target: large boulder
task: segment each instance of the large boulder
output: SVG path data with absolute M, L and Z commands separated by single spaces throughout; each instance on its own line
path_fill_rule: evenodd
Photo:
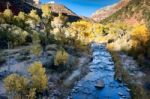
M 103 80 L 101 79 L 102 80 L 98 80 L 95 86 L 97 88 L 104 88 L 105 86 L 105 84 Z

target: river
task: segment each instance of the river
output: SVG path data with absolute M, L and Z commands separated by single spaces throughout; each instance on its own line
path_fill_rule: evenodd
M 114 63 L 112 60 L 112 58 L 109 52 L 106 50 L 105 45 L 101 44 L 92 43 L 91 45 L 92 53 L 93 60 L 92 61 L 89 65 L 90 72 L 85 75 L 81 80 L 77 82 L 72 90 L 72 91 L 68 97 L 68 99 L 131 99 L 130 93 L 130 89 L 127 88 L 126 84 L 116 81 L 114 75 L 115 77 Z M 98 81 L 103 81 L 104 83 L 104 84 L 103 88 L 97 88 L 95 87 Z

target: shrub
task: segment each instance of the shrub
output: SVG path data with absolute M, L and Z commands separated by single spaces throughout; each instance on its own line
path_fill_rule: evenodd
M 39 44 L 34 44 L 31 49 L 30 52 L 36 56 L 37 57 L 39 57 L 41 55 L 42 49 L 41 45 Z
M 43 68 L 41 63 L 39 62 L 35 62 L 32 64 L 31 65 L 28 69 L 28 71 L 31 75 L 31 80 L 32 86 L 31 84 L 32 88 L 35 88 L 37 92 L 42 92 L 47 89 L 48 79 L 45 73 L 45 68 Z
M 62 64 L 66 64 L 69 56 L 67 52 L 64 50 L 58 50 L 56 53 L 54 61 L 54 64 L 57 66 Z
M 132 31 L 131 35 L 131 39 L 132 39 L 140 43 L 140 44 L 145 46 L 147 42 L 148 41 L 150 36 L 148 32 L 148 30 L 146 26 L 147 25 L 139 25 L 139 24 L 135 26 Z
M 4 85 L 6 89 L 6 90 L 10 96 L 11 99 L 36 99 L 36 95 L 38 95 L 47 89 L 48 78 L 47 77 L 45 73 L 45 68 L 43 68 L 41 63 L 39 62 L 35 62 L 28 68 L 28 72 L 31 74 L 28 79 L 26 77 L 18 75 L 19 74 L 12 74 L 5 78 L 4 81 Z
M 20 97 L 21 99 L 21 97 L 26 91 L 26 90 L 28 83 L 28 79 L 22 76 L 20 76 L 16 74 L 12 74 L 10 75 L 4 79 L 4 85 L 8 93 L 12 96 L 13 96 L 13 98 L 19 97 L 18 98 Z

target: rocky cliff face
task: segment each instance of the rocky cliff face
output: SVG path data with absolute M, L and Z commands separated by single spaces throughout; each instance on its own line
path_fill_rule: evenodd
M 94 20 L 99 22 L 100 21 L 108 17 L 122 8 L 128 4 L 129 0 L 124 0 L 120 1 L 120 2 L 106 7 L 98 10 L 94 13 L 92 14 L 91 18 Z

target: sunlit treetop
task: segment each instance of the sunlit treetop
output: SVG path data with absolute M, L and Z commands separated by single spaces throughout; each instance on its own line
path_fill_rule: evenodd
M 23 12 L 19 12 L 18 17 L 20 20 L 25 20 L 25 13 Z
M 3 13 L 4 16 L 7 17 L 12 17 L 13 15 L 12 11 L 10 9 L 6 9 Z
M 42 16 L 45 17 L 49 17 L 51 13 L 51 9 L 50 5 L 44 4 L 44 6 L 43 4 L 41 8 L 42 10 L 42 14 L 43 12 Z
M 30 17 L 37 22 L 39 22 L 40 21 L 40 17 L 38 15 L 36 10 L 31 10 L 29 14 Z

